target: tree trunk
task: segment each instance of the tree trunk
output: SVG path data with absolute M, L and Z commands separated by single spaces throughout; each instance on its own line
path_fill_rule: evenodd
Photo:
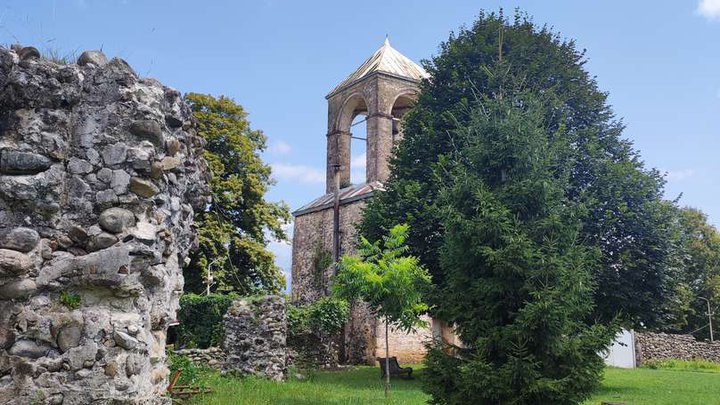
M 390 365 L 389 356 L 389 323 L 386 317 L 385 323 L 386 321 L 385 330 L 385 343 L 386 347 L 385 367 L 386 372 L 385 379 L 385 395 L 386 399 L 389 395 L 390 385 L 390 370 L 389 363 Z

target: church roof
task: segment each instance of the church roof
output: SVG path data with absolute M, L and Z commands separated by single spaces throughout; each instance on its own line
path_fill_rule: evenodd
M 343 205 L 356 201 L 371 197 L 375 190 L 385 190 L 382 184 L 378 182 L 372 182 L 370 183 L 364 183 L 350 186 L 340 190 L 340 204 Z M 328 193 L 305 205 L 292 213 L 295 217 L 313 212 L 324 210 L 333 207 L 334 203 L 334 193 Z
M 393 48 L 386 37 L 384 44 L 368 59 L 356 70 L 333 89 L 328 95 L 328 97 L 349 86 L 376 72 L 381 72 L 386 74 L 416 81 L 429 77 L 428 73 L 420 66 Z

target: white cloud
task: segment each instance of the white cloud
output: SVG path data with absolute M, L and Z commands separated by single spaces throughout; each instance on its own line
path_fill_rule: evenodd
M 693 176 L 695 173 L 695 169 L 681 169 L 679 170 L 674 170 L 666 171 L 666 179 L 673 181 L 681 181 Z
M 366 152 L 364 152 L 351 158 L 351 179 L 354 184 L 357 184 L 366 182 Z
M 720 0 L 700 0 L 697 8 L 697 12 L 704 17 L 710 20 L 720 20 Z
M 363 154 L 352 157 L 351 162 L 351 168 L 354 169 L 365 169 L 366 167 L 366 153 L 361 153 Z
M 298 181 L 304 183 L 321 183 L 325 182 L 326 173 L 324 172 L 312 167 L 304 165 L 299 165 L 280 163 L 273 163 L 271 165 L 273 176 L 274 177 L 279 180 L 285 180 Z
M 292 147 L 286 142 L 281 140 L 280 141 L 276 141 L 272 143 L 268 149 L 268 152 L 275 155 L 287 155 L 292 151 Z

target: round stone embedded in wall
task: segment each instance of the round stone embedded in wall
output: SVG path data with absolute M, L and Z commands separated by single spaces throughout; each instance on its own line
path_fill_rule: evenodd
M 33 265 L 33 261 L 25 254 L 14 250 L 0 249 L 0 276 L 7 275 L 14 275 L 18 276 L 26 273 Z
M 28 175 L 40 173 L 50 168 L 52 162 L 48 157 L 38 154 L 30 152 L 25 152 L 9 150 L 0 150 L 0 173 L 4 174 L 19 175 Z
M 19 227 L 12 230 L 6 234 L 0 237 L 0 248 L 9 249 L 24 252 L 28 252 L 34 249 L 37 245 L 39 241 L 39 234 L 33 229 L 23 227 Z
M 145 139 L 157 146 L 163 146 L 164 142 L 163 133 L 161 126 L 158 122 L 151 120 L 140 120 L 132 123 L 129 130 L 132 134 L 142 139 Z
M 82 335 L 82 326 L 77 323 L 72 323 L 65 326 L 58 332 L 57 342 L 58 346 L 62 352 L 66 352 L 70 348 L 78 346 Z
M 83 66 L 90 64 L 97 66 L 102 66 L 108 63 L 108 59 L 101 51 L 93 50 L 87 50 L 82 53 L 78 59 L 77 62 L 78 65 Z
M 21 279 L 23 280 L 12 281 L 7 283 L 0 286 L 0 299 L 15 299 L 24 298 L 34 292 L 37 288 L 35 281 L 28 279 Z
M 21 60 L 32 59 L 36 59 L 41 57 L 41 55 L 38 49 L 34 47 L 30 46 L 26 47 L 23 47 L 19 52 L 19 56 Z
M 151 197 L 159 193 L 158 187 L 153 184 L 152 181 L 143 179 L 136 177 L 130 179 L 129 190 L 141 197 Z
M 123 208 L 113 207 L 102 212 L 99 219 L 100 226 L 105 230 L 112 233 L 119 233 L 130 227 L 135 226 L 135 217 L 133 213 Z

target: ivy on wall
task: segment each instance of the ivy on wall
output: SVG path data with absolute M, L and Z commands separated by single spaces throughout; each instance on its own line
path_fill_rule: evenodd
M 331 266 L 333 262 L 332 254 L 329 250 L 325 248 L 323 243 L 319 242 L 315 248 L 313 259 L 313 281 L 316 288 L 321 291 L 325 291 L 326 285 L 325 272 L 327 268 Z
M 177 316 L 180 323 L 178 327 L 176 348 L 204 348 L 220 346 L 224 337 L 223 316 L 233 301 L 240 297 L 235 294 L 218 294 L 202 295 L 190 293 L 182 296 L 180 300 L 180 308 Z

